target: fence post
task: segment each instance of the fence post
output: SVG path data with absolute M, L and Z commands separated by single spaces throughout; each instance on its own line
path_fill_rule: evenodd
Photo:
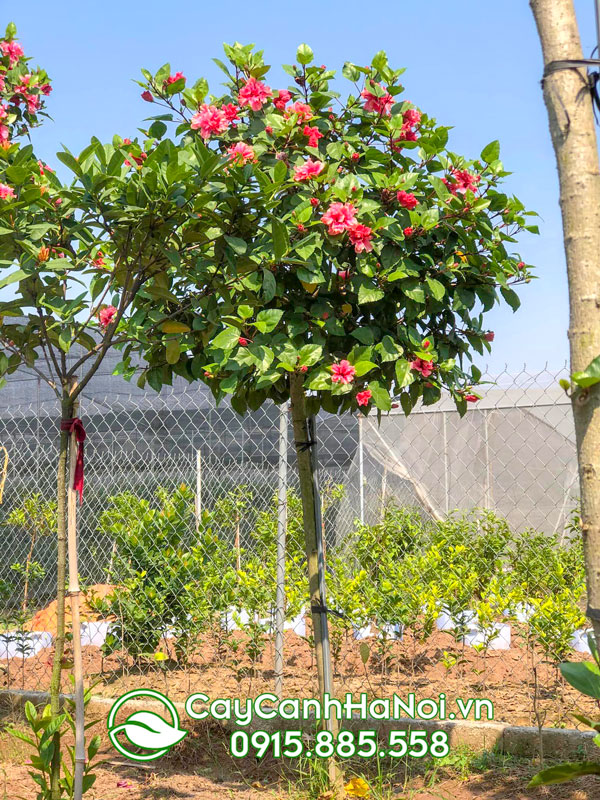
M 442 410 L 443 432 L 444 464 L 444 477 L 445 499 L 445 511 L 447 515 L 449 511 L 449 456 L 448 449 L 447 426 L 447 419 L 446 412 Z
M 201 451 L 199 447 L 196 452 L 196 481 L 195 504 L 195 509 L 196 529 L 199 530 L 201 519 L 201 476 L 202 474 L 201 469 Z
M 483 409 L 484 421 L 484 441 L 485 463 L 485 502 L 484 507 L 489 510 L 492 506 L 491 467 L 489 449 L 489 438 L 488 409 Z
M 285 562 L 287 518 L 287 473 L 288 451 L 288 409 L 286 404 L 282 404 L 280 411 L 279 426 L 278 475 L 278 509 L 277 532 L 276 591 L 275 629 L 275 694 L 281 701 L 283 690 L 284 636 L 285 608 Z
M 359 446 L 359 511 L 360 521 L 363 526 L 365 522 L 364 491 L 364 468 L 363 445 L 363 419 L 361 414 L 358 418 Z

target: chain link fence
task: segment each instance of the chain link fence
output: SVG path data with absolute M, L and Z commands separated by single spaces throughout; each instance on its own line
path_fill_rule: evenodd
M 563 373 L 526 373 L 492 377 L 482 400 L 461 419 L 448 400 L 405 417 L 396 408 L 378 424 L 376 417 L 319 417 L 317 433 L 330 606 L 342 614 L 330 618 L 336 691 L 383 697 L 407 695 L 490 698 L 497 718 L 517 724 L 573 725 L 570 715 L 577 701 L 561 678 L 556 665 L 565 658 L 586 658 L 583 558 L 578 534 L 576 453 L 569 401 L 557 384 Z M 85 589 L 83 636 L 86 677 L 102 695 L 117 696 L 141 684 L 180 699 L 200 689 L 210 696 L 254 696 L 263 691 L 298 697 L 315 696 L 316 684 L 303 551 L 302 512 L 297 487 L 293 440 L 288 412 L 271 405 L 241 419 L 225 404 L 217 409 L 203 387 L 177 384 L 160 395 L 145 393 L 108 374 L 95 378 L 82 398 L 80 413 L 87 429 L 84 501 L 78 512 L 81 581 Z M 55 629 L 57 404 L 39 381 L 20 375 L 1 394 L 0 441 L 10 457 L 0 515 L 3 543 L 0 560 L 0 667 L 4 688 L 48 689 Z M 285 621 L 275 637 L 276 620 Z

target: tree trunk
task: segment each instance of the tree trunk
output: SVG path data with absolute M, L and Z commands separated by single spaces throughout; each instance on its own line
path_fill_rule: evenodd
M 29 577 L 37 535 L 35 528 L 31 536 L 30 545 L 26 560 L 24 579 L 23 599 L 22 608 L 23 614 L 25 614 L 27 610 L 29 583 Z
M 60 694 L 65 635 L 65 597 L 67 553 L 67 483 L 69 432 L 61 430 L 57 477 L 57 607 L 56 632 L 50 692 L 51 715 L 54 720 L 61 714 Z M 54 750 L 51 767 L 51 800 L 60 800 L 62 793 L 59 783 L 61 772 L 60 732 L 55 732 L 54 737 Z M 72 403 L 66 392 L 62 399 L 61 420 L 70 419 L 72 415 Z
M 311 609 L 326 604 L 326 598 L 322 596 L 319 579 L 318 546 L 317 536 L 322 538 L 322 527 L 317 525 L 316 504 L 321 502 L 320 497 L 315 496 L 313 468 L 310 446 L 302 444 L 309 442 L 310 438 L 305 406 L 305 395 L 302 375 L 293 374 L 290 379 L 290 394 L 294 437 L 296 445 L 300 489 L 302 504 L 311 611 L 315 648 L 319 694 L 322 701 L 325 694 L 331 691 L 333 680 L 330 661 L 324 657 L 324 642 L 329 640 L 327 615 Z M 335 759 L 331 758 L 329 764 L 329 775 L 331 787 L 338 797 L 342 792 L 342 775 Z M 337 737 L 338 723 L 336 716 L 332 714 L 328 729 Z
M 560 69 L 548 75 L 543 81 L 544 97 L 549 117 L 550 130 L 557 160 L 560 188 L 560 197 L 569 285 L 570 318 L 569 331 L 571 373 L 583 370 L 600 354 L 600 173 L 592 99 L 587 86 L 586 69 Z M 600 383 L 587 389 L 577 389 L 572 396 L 579 470 L 582 528 L 585 556 L 589 613 L 596 638 L 600 643 Z M 541 43 L 545 65 L 557 60 L 583 58 L 573 0 L 530 0 Z
M 71 603 L 72 621 L 75 711 L 75 736 L 73 800 L 82 800 L 83 790 L 82 786 L 85 766 L 85 722 L 84 689 L 81 636 L 80 603 L 80 591 L 78 575 L 77 528 L 77 493 L 73 487 L 74 483 L 78 448 L 75 431 L 70 434 L 69 453 L 68 516 L 68 554 L 69 576 L 69 594 Z M 77 414 L 78 402 L 73 407 L 73 415 Z

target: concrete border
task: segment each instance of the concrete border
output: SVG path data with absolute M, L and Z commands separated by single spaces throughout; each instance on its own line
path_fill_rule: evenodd
M 405 718 L 394 720 L 363 719 L 343 720 L 342 727 L 349 730 L 376 729 L 384 739 L 393 730 L 446 731 L 451 748 L 462 745 L 476 751 L 487 750 L 522 757 L 538 756 L 540 733 L 536 727 L 514 726 L 499 722 L 481 722 L 469 720 L 440 721 Z M 541 733 L 545 758 L 565 760 L 586 760 L 600 762 L 600 748 L 594 744 L 595 732 L 572 729 L 542 728 Z M 3 708 L 21 712 L 26 702 L 30 701 L 38 707 L 49 703 L 49 693 L 17 690 L 0 690 L 0 716 Z M 310 730 L 313 726 L 310 720 L 301 722 L 278 719 L 256 720 L 256 724 L 248 726 L 249 731 L 255 728 L 274 731 L 300 727 Z M 106 716 L 116 699 L 93 695 L 87 710 L 93 715 Z M 132 701 L 128 704 L 143 711 L 155 707 L 159 712 L 163 706 L 157 703 Z M 239 726 L 231 721 L 223 721 L 223 727 L 227 730 L 239 730 Z M 175 705 L 182 718 L 186 720 L 184 704 L 176 701 Z M 196 704 L 196 708 L 200 709 L 202 705 Z

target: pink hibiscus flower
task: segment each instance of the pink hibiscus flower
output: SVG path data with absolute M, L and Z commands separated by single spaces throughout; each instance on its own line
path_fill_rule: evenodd
M 477 396 L 473 394 L 465 394 L 464 397 L 465 401 L 470 403 L 477 402 L 480 398 Z
M 322 216 L 321 221 L 328 226 L 328 233 L 332 235 L 337 235 L 352 227 L 357 224 L 356 217 L 356 208 L 350 203 L 333 202 Z
M 308 146 L 313 147 L 318 147 L 318 142 L 320 138 L 323 138 L 323 134 L 319 130 L 317 127 L 313 127 L 306 125 L 303 130 L 303 134 L 309 138 Z
M 298 123 L 306 122 L 313 118 L 314 115 L 312 109 L 308 104 L 298 101 L 297 101 L 286 109 L 286 116 L 288 117 L 294 114 L 298 116 Z
M 374 249 L 371 240 L 373 233 L 372 229 L 368 226 L 358 223 L 349 228 L 349 237 L 355 248 L 356 253 L 366 252 L 370 252 Z
M 443 181 L 452 194 L 464 194 L 468 191 L 475 193 L 477 192 L 477 185 L 480 179 L 480 175 L 474 175 L 468 172 L 468 170 L 461 170 L 453 169 L 451 172 L 451 179 L 443 178 Z
M 262 107 L 272 95 L 272 90 L 263 83 L 252 77 L 246 81 L 246 82 L 240 91 L 238 97 L 239 106 L 248 106 L 254 111 L 259 111 Z
M 232 123 L 239 119 L 240 108 L 231 103 L 227 104 L 222 104 L 221 110 L 225 115 L 228 122 Z
M 294 168 L 294 174 L 293 179 L 298 182 L 305 181 L 317 176 L 321 173 L 325 166 L 323 162 L 313 160 L 309 157 L 304 163 Z
M 166 81 L 167 85 L 171 85 L 179 80 L 183 80 L 185 81 L 186 79 L 182 72 L 178 72 L 174 74 L 176 75 L 170 75 L 167 79 Z
M 422 113 L 415 109 L 407 109 L 403 114 L 403 122 L 409 126 L 413 127 L 421 123 Z
M 148 90 L 146 90 L 141 93 L 141 98 L 147 102 L 154 102 L 154 99 L 152 93 Z
M 418 203 L 417 199 L 414 194 L 410 193 L 401 190 L 397 192 L 397 199 L 400 205 L 405 208 L 411 210 L 415 208 Z
M 24 51 L 22 47 L 18 42 L 14 41 L 6 42 L 8 41 L 1 41 L 0 46 L 3 56 L 8 56 L 9 60 L 9 68 L 13 68 L 18 61 L 24 56 Z
M 379 96 L 365 89 L 361 92 L 361 96 L 365 101 L 364 107 L 366 111 L 371 111 L 381 115 L 389 116 L 391 113 L 391 108 L 394 103 L 394 98 L 387 92 L 381 96 Z
M 227 117 L 224 111 L 219 109 L 213 105 L 203 104 L 193 116 L 190 125 L 193 130 L 199 130 L 202 137 L 207 139 L 214 135 L 218 135 L 225 132 L 229 126 Z
M 416 371 L 420 373 L 424 378 L 428 377 L 434 372 L 435 366 L 433 362 L 425 360 L 426 359 L 417 358 L 410 363 L 411 368 Z
M 4 183 L 0 183 L 0 199 L 15 199 L 15 194 L 14 189 L 10 186 Z
M 239 165 L 242 166 L 250 162 L 256 162 L 256 157 L 253 148 L 244 142 L 239 142 L 234 145 L 230 146 L 227 151 L 229 155 L 229 159 Z
M 279 90 L 277 95 L 273 101 L 275 107 L 280 110 L 284 109 L 287 102 L 291 99 L 292 95 L 288 90 L 283 89 Z
M 331 380 L 335 383 L 348 384 L 352 382 L 356 371 L 353 365 L 351 365 L 345 358 L 338 363 L 331 366 L 332 376 Z
M 117 313 L 117 309 L 111 305 L 101 309 L 98 315 L 99 320 L 100 324 L 103 328 L 107 328 L 114 320 Z
M 356 398 L 358 406 L 367 406 L 372 396 L 371 391 L 368 389 L 357 393 Z

